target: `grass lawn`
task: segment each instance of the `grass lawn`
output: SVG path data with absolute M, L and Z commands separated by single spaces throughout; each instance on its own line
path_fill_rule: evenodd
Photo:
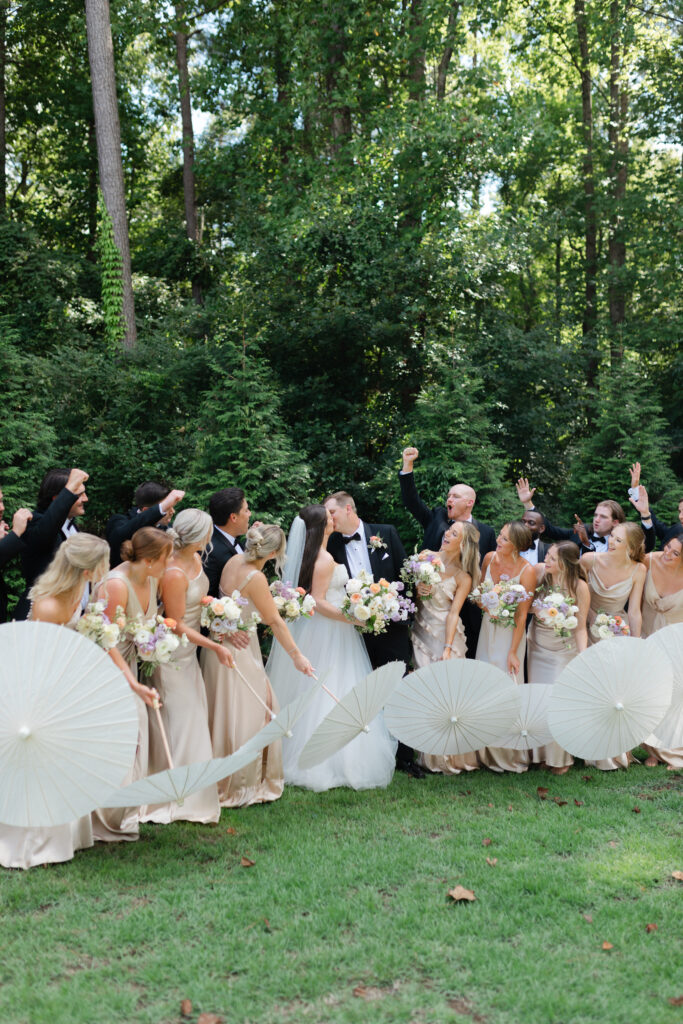
M 572 1024 L 576 1022 L 673 1024 L 683 1019 L 683 885 L 671 873 L 683 869 L 683 774 L 635 766 L 627 772 L 602 773 L 578 767 L 559 779 L 539 770 L 516 776 L 480 772 L 416 781 L 398 774 L 387 791 L 310 793 L 290 788 L 277 804 L 224 812 L 219 826 L 144 826 L 139 843 L 100 845 L 64 865 L 1 873 L 0 1024 L 196 1024 L 212 1024 L 212 1013 L 226 1022 L 349 1022 Z M 455 903 L 446 894 L 457 884 L 474 891 L 476 901 Z M 184 998 L 193 1004 L 188 1016 L 180 1016 Z M 548 787 L 547 799 L 539 799 L 538 786 Z

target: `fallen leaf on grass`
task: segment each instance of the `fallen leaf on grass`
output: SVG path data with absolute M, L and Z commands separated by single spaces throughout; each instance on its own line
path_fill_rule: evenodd
M 632 812 L 637 814 L 641 813 L 641 808 L 636 806 L 632 808 Z
M 608 842 L 608 846 L 615 848 L 619 845 L 618 844 L 617 842 L 612 840 Z
M 233 826 L 229 826 L 226 830 L 226 834 L 232 835 L 236 835 L 237 831 Z
M 264 917 L 265 931 L 269 933 L 271 932 L 271 928 L 270 923 L 268 918 Z
M 558 797 L 554 797 L 553 800 L 558 806 L 566 806 L 568 801 L 564 800 L 563 800 Z
M 508 805 L 507 810 L 511 812 L 513 811 L 513 805 Z
M 544 800 L 548 797 L 549 789 L 545 787 L 539 786 L 537 789 L 537 794 L 540 799 Z
M 381 999 L 390 994 L 397 992 L 400 986 L 400 982 L 394 981 L 391 986 L 383 988 L 360 985 L 356 986 L 353 990 L 353 996 L 368 1001 L 372 1001 Z
M 494 805 L 494 804 L 489 802 L 488 805 L 488 807 L 493 807 Z
M 486 857 L 486 862 L 489 866 L 493 867 L 498 863 L 497 858 L 492 858 Z
M 490 846 L 492 844 L 492 840 L 489 838 L 484 838 L 482 841 L 482 845 L 486 847 Z
M 213 1013 L 201 1013 L 197 1020 L 197 1024 L 224 1024 L 224 1019 L 218 1015 Z
M 607 951 L 612 949 L 614 945 L 606 941 L 602 943 L 602 949 Z
M 677 880 L 679 881 L 683 881 L 683 871 L 677 870 L 672 872 L 672 877 Z
M 184 999 L 181 1001 L 180 1010 L 181 1016 L 187 1017 L 191 1016 L 192 1012 L 192 1002 L 188 999 Z
M 454 901 L 474 901 L 476 898 L 474 892 L 459 885 L 448 891 L 448 896 Z
M 255 862 L 247 857 L 243 855 L 240 862 L 240 866 L 248 868 L 255 866 Z
M 574 803 L 578 808 L 578 806 L 582 806 L 584 805 L 582 801 L 579 801 L 574 798 Z
M 587 921 L 589 923 L 593 923 L 593 919 L 591 915 L 587 914 L 583 914 L 582 916 L 586 922 Z
M 593 780 L 593 776 L 588 775 L 584 775 L 583 777 L 582 775 L 582 779 L 587 782 L 592 782 Z
M 648 923 L 646 926 L 646 932 L 649 933 L 653 932 L 657 930 L 658 930 L 658 925 L 655 923 Z
M 678 997 L 670 997 L 668 1001 L 670 1005 L 677 1006 L 683 1006 L 683 995 Z

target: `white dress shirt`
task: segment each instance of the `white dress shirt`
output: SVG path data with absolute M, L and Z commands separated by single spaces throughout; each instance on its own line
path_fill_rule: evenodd
M 358 527 L 350 534 L 343 534 L 344 537 L 354 536 L 355 532 L 359 534 L 360 540 L 354 540 L 349 542 L 345 545 L 350 577 L 358 577 L 361 570 L 365 570 L 372 576 L 368 546 L 365 537 L 364 524 L 360 520 Z
M 532 565 L 537 565 L 539 561 L 538 550 L 540 540 L 536 539 L 533 544 L 532 547 L 520 553 L 523 558 Z
M 243 553 L 243 549 L 239 542 L 231 535 L 217 526 L 214 528 L 220 533 L 234 546 L 237 553 Z
M 79 533 L 72 520 L 68 519 L 62 524 L 61 531 L 65 539 Z M 90 600 L 90 584 L 88 583 L 85 588 L 80 606 L 83 613 L 85 611 Z

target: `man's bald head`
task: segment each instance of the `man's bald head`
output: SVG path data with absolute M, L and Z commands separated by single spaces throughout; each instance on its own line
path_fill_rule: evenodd
M 452 521 L 466 521 L 470 519 L 473 507 L 476 500 L 476 493 L 474 489 L 468 485 L 464 484 L 455 484 L 449 490 L 446 504 L 448 517 Z

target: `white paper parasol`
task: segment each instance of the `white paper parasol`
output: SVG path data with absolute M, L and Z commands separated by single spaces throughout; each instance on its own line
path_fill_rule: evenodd
M 323 687 L 337 703 L 319 724 L 303 748 L 297 764 L 301 769 L 308 769 L 324 761 L 363 732 L 368 732 L 370 724 L 382 708 L 402 677 L 405 670 L 404 662 L 395 661 L 384 665 L 370 673 L 342 698 L 338 700 L 327 688 Z
M 111 793 L 99 806 L 107 808 L 131 807 L 176 802 L 182 805 L 184 799 L 196 792 L 213 785 L 239 770 L 254 759 L 253 751 L 242 748 L 229 756 L 204 762 L 195 763 L 187 766 L 177 766 L 136 781 Z
M 671 702 L 673 670 L 664 652 L 637 638 L 621 637 L 602 641 L 579 654 L 567 665 L 553 685 L 548 714 L 548 720 L 553 738 L 563 749 L 576 756 L 592 760 L 614 757 L 629 750 L 643 741 L 661 721 Z
M 645 742 L 659 749 L 674 749 L 683 747 L 683 623 L 676 623 L 659 630 L 645 641 L 647 645 L 663 653 L 669 659 L 673 673 L 672 698 L 671 703 L 662 720 L 653 731 L 654 735 L 647 738 Z
M 286 737 L 291 737 L 293 728 L 296 722 L 307 709 L 320 687 L 320 683 L 316 681 L 307 691 L 284 706 L 277 713 L 262 729 L 242 745 L 236 753 L 250 752 L 252 756 L 248 760 L 253 760 L 259 752 L 273 742 Z
M 498 738 L 491 746 L 524 750 L 544 746 L 553 739 L 548 723 L 547 714 L 552 687 L 544 684 L 527 684 L 519 686 L 520 709 L 513 727 Z
M 512 729 L 520 708 L 520 690 L 503 671 L 487 663 L 464 658 L 428 664 L 402 679 L 385 707 L 385 722 L 391 734 L 408 745 L 427 754 L 442 756 L 472 752 L 486 746 L 493 746 L 503 732 Z
M 65 824 L 92 811 L 123 779 L 134 761 L 138 732 L 138 718 L 133 695 L 125 679 L 108 655 L 90 640 L 62 626 L 37 622 L 12 622 L 0 627 L 0 821 L 13 826 L 35 827 Z

